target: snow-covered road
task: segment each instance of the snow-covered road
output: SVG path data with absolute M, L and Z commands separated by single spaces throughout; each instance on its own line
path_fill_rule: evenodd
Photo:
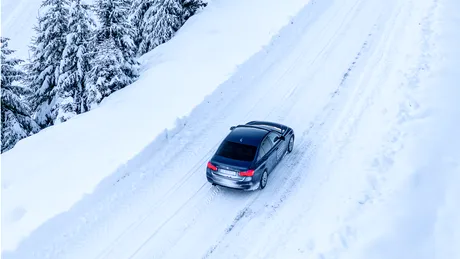
M 433 25 L 441 0 L 312 0 L 272 42 L 240 67 L 236 73 L 201 103 L 184 122 L 183 129 L 159 147 L 152 144 L 112 177 L 106 180 L 98 190 L 69 211 L 49 222 L 32 235 L 14 252 L 4 254 L 5 258 L 84 258 L 88 259 L 137 258 L 342 258 L 357 245 L 365 246 L 362 236 L 375 238 L 385 232 L 384 223 L 372 233 L 365 232 L 371 221 L 380 221 L 374 212 L 382 209 L 402 189 L 407 189 L 407 181 L 411 181 L 424 164 L 416 159 L 418 153 L 428 156 L 433 150 L 426 150 L 420 140 L 429 134 L 419 129 L 443 122 L 432 119 L 443 109 L 435 107 L 439 100 L 454 104 L 460 90 L 445 88 L 453 95 L 434 94 L 433 85 L 420 83 L 429 70 L 434 55 L 426 55 L 432 51 Z M 294 127 L 296 135 L 294 151 L 286 156 L 269 178 L 267 187 L 263 191 L 247 192 L 209 185 L 205 176 L 206 163 L 232 125 L 252 120 L 272 120 Z M 458 151 L 445 163 L 446 179 L 458 171 Z M 441 258 L 455 258 L 453 252 Z M 376 256 L 372 251 L 362 258 Z M 398 258 L 400 254 L 394 253 L 389 258 Z M 414 253 L 403 258 L 417 258 Z M 453 116 L 457 110 L 449 109 Z M 443 0 L 454 4 L 455 0 Z

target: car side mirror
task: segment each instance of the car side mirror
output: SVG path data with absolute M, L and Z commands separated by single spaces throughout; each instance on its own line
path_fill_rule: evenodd
M 275 137 L 275 141 L 280 140 L 284 141 L 285 139 L 285 137 L 283 136 L 279 136 L 281 137 Z
M 230 129 L 231 130 L 235 129 L 237 127 L 235 126 L 231 126 Z

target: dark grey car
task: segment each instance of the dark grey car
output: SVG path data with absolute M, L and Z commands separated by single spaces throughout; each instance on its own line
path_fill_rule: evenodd
M 293 148 L 295 138 L 293 129 L 287 126 L 278 123 L 263 121 L 252 121 L 243 125 L 231 126 L 231 131 L 222 142 L 213 156 L 207 165 L 206 172 L 207 180 L 214 185 L 218 185 L 238 189 L 247 189 L 254 190 L 258 188 L 262 189 L 266 186 L 269 175 L 284 156 L 285 153 L 290 153 Z

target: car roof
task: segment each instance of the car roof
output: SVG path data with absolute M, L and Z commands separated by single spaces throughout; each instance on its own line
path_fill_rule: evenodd
M 259 127 L 252 126 L 240 125 L 232 130 L 228 135 L 225 140 L 240 143 L 249 145 L 258 146 L 264 138 L 270 131 L 270 130 Z

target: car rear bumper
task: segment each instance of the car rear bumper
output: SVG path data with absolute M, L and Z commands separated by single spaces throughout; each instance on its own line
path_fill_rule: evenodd
M 225 187 L 236 189 L 248 190 L 252 190 L 258 188 L 259 182 L 253 177 L 244 177 L 244 179 L 234 179 L 216 174 L 209 170 L 207 170 L 207 174 L 206 172 L 208 182 Z

